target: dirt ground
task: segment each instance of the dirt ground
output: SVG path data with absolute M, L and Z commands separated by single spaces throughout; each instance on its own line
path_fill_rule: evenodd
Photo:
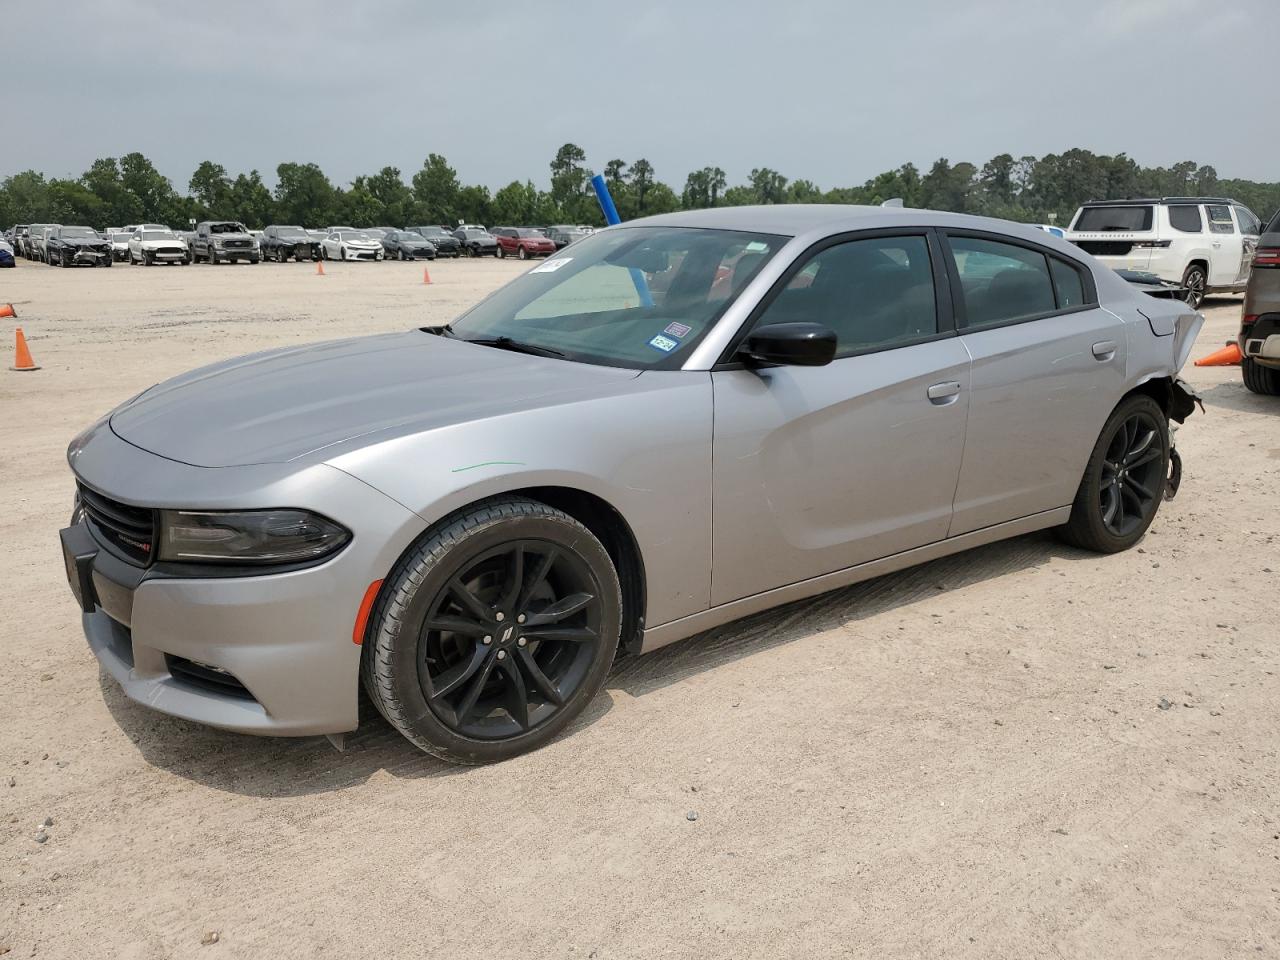
M 269 740 L 222 733 L 158 715 L 126 701 L 89 654 L 62 568 L 56 533 L 69 514 L 73 485 L 63 457 L 69 438 L 107 409 L 164 377 L 219 358 L 268 347 L 445 321 L 522 268 L 511 261 L 433 263 L 428 287 L 419 264 L 330 264 L 322 280 L 310 264 L 56 270 L 23 262 L 0 274 L 0 302 L 14 302 L 41 371 L 0 379 L 0 773 L 0 954 L 59 958 L 312 957 L 663 957 L 1280 957 L 1280 658 L 1276 612 L 1280 586 L 1280 401 L 1247 394 L 1236 368 L 1187 369 L 1209 406 L 1178 433 L 1186 479 L 1139 549 L 1110 558 L 1084 554 L 1041 534 L 1000 543 L 731 625 L 619 666 L 586 716 L 548 749 L 495 767 L 454 769 L 415 751 L 365 705 L 362 725 L 340 755 L 324 739 Z M 1240 299 L 1211 300 L 1195 357 L 1204 355 L 1234 333 Z

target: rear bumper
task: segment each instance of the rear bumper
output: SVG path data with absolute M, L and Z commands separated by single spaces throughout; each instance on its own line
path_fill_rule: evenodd
M 161 712 L 232 731 L 265 735 L 295 736 L 343 732 L 357 727 L 360 648 L 352 639 L 355 617 L 368 584 L 383 577 L 425 524 L 407 509 L 345 473 L 324 465 L 289 469 L 287 465 L 205 469 L 166 460 L 124 443 L 104 422 L 77 443 L 72 465 L 81 481 L 110 497 L 156 507 L 176 507 L 175 496 L 191 506 L 217 509 L 286 502 L 333 517 L 353 531 L 353 539 L 339 554 L 316 566 L 262 575 L 241 576 L 159 563 L 145 569 L 118 559 L 83 520 L 61 532 L 68 580 L 81 608 L 83 629 L 91 651 L 130 699 Z
M 1280 368 L 1280 313 L 1264 313 L 1253 323 L 1243 328 L 1238 338 L 1238 345 L 1243 355 L 1266 367 Z

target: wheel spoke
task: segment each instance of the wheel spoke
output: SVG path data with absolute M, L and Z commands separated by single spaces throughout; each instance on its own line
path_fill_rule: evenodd
M 524 573 L 524 546 L 517 542 L 510 556 L 510 568 L 508 572 L 508 582 L 507 587 L 499 603 L 500 608 L 505 611 L 511 611 L 522 593 Z
M 438 699 L 449 695 L 454 692 L 480 669 L 490 649 L 477 644 L 470 658 L 455 665 L 435 679 L 431 681 L 432 689 L 428 695 L 430 699 Z
M 495 661 L 493 657 L 487 656 L 483 658 L 481 668 L 475 672 L 464 697 L 454 709 L 457 724 L 463 723 L 474 708 L 493 668 Z
M 524 636 L 531 640 L 538 640 L 543 641 L 558 640 L 576 643 L 594 642 L 597 638 L 596 632 L 588 627 L 575 627 L 551 625 L 547 626 L 537 626 L 523 631 Z
M 1149 431 L 1128 449 L 1126 458 L 1131 460 L 1137 457 L 1144 455 L 1150 448 L 1156 437 L 1156 432 L 1154 429 Z
M 429 631 L 433 630 L 461 634 L 467 636 L 481 636 L 491 632 L 491 626 L 460 617 L 444 615 L 439 615 L 430 618 L 424 622 L 423 629 Z
M 582 610 L 595 600 L 594 595 L 586 593 L 574 593 L 566 596 L 556 601 L 544 609 L 528 616 L 527 626 L 537 626 L 556 623 Z
M 521 670 L 510 657 L 498 663 L 500 669 L 506 674 L 508 682 L 504 701 L 504 705 L 508 713 L 521 729 L 527 729 L 529 725 L 528 706 L 528 693 Z
M 1142 513 L 1142 502 L 1136 491 L 1126 484 L 1122 484 L 1120 488 L 1121 499 L 1132 507 L 1132 515 L 1141 519 Z
M 459 578 L 455 577 L 449 584 L 449 590 L 471 613 L 478 620 L 487 620 L 491 617 L 492 613 L 462 582 Z
M 546 579 L 557 557 L 557 550 L 553 547 L 548 547 L 531 576 L 523 586 L 514 606 L 517 611 L 524 611 L 534 594 Z
M 1134 491 L 1147 500 L 1153 499 L 1153 494 L 1146 486 L 1131 475 L 1127 478 L 1127 485 Z
M 1109 528 L 1114 527 L 1117 513 L 1120 506 L 1120 498 L 1118 490 L 1118 484 L 1114 482 L 1105 489 L 1108 496 L 1104 509 L 1103 522 Z
M 1161 449 L 1157 447 L 1147 449 L 1131 463 L 1129 467 L 1130 471 L 1149 463 L 1159 458 L 1162 454 Z
M 562 705 L 564 701 L 559 689 L 546 675 L 537 663 L 531 652 L 526 648 L 522 648 L 517 651 L 517 657 L 521 666 L 534 687 L 542 693 L 544 697 L 557 706 Z

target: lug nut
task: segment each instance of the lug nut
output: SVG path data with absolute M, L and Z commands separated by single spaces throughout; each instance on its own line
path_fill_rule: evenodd
M 497 660 L 504 660 L 506 657 L 506 650 L 499 650 L 497 654 Z
M 517 623 L 524 624 L 526 620 L 526 616 L 523 614 L 517 615 Z
M 492 635 L 485 635 L 482 639 L 482 643 L 486 645 L 491 644 L 492 640 Z
M 524 636 L 518 638 L 517 643 L 518 647 L 525 647 L 527 642 Z
M 496 615 L 496 621 L 501 622 L 505 620 L 505 614 L 502 612 L 498 612 Z

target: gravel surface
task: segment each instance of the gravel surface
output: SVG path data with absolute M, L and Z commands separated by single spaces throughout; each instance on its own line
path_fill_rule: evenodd
M 222 733 L 161 716 L 126 701 L 87 650 L 59 556 L 57 532 L 68 517 L 73 486 L 63 458 L 69 438 L 112 406 L 164 377 L 219 358 L 274 346 L 443 322 L 524 268 L 510 261 L 433 263 L 428 287 L 417 263 L 308 264 L 54 270 L 25 262 L 0 274 L 0 301 L 13 301 L 41 372 L 0 372 L 0 612 L 0 951 L 16 957 L 708 957 L 1280 957 L 1280 728 L 1276 606 L 1280 577 L 1280 401 L 1247 394 L 1236 368 L 1187 369 L 1209 406 L 1177 434 L 1186 468 L 1181 496 L 1165 506 L 1141 548 L 1113 557 L 1086 555 L 1041 534 L 1001 543 L 771 612 L 618 665 L 602 694 L 569 734 L 534 755 L 479 770 L 448 767 L 414 750 L 369 709 L 341 755 L 323 739 L 267 740 Z M 1239 298 L 1211 299 L 1197 357 L 1234 334 Z

